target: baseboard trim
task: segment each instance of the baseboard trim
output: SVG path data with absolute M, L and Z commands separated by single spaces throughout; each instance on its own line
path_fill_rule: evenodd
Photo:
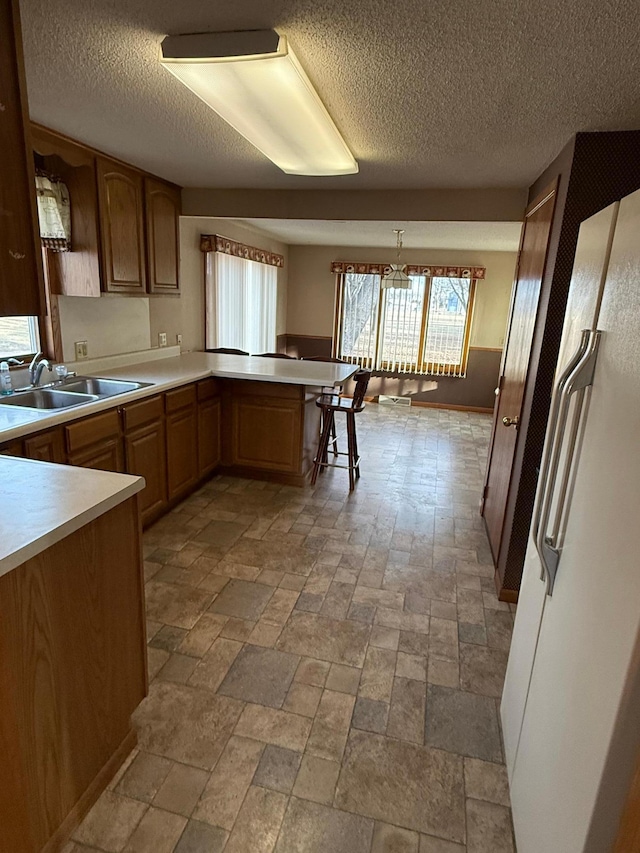
M 63 821 L 42 849 L 41 853 L 59 853 L 67 843 L 71 835 L 98 799 L 125 760 L 137 743 L 137 733 L 131 729 L 115 752 L 98 773 Z
M 307 485 L 309 478 L 309 473 L 305 474 L 290 474 L 282 472 L 250 467 L 248 466 L 222 465 L 217 468 L 215 473 L 235 477 L 246 478 L 264 481 L 264 480 L 281 484 L 300 487 Z
M 481 407 L 444 403 L 436 403 L 412 400 L 412 406 L 417 407 L 428 408 L 447 409 L 457 411 L 465 411 L 477 413 L 493 414 L 493 408 Z M 365 402 L 377 404 L 377 396 L 365 396 Z M 345 394 L 344 397 L 351 398 L 352 395 Z

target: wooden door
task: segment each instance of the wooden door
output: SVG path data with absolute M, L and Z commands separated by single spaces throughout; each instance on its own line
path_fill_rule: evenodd
M 136 171 L 101 157 L 97 157 L 97 170 L 101 239 L 102 249 L 103 288 L 110 292 L 142 294 L 146 293 L 146 274 L 143 203 L 143 176 Z
M 143 491 L 138 494 L 138 499 L 142 521 L 146 522 L 160 514 L 167 500 L 166 455 L 164 420 L 155 420 L 125 436 L 126 473 L 138 475 L 145 478 L 146 485 Z
M 66 457 L 62 428 L 57 428 L 40 433 L 25 439 L 24 444 L 24 453 L 27 458 L 44 461 L 58 463 L 66 463 Z
M 27 91 L 25 82 L 18 0 L 3 0 L 0 6 L 0 131 L 0 208 L 2 212 L 0 234 L 0 316 L 15 315 L 39 315 L 44 313 L 44 293 L 36 211 L 34 170 L 28 131 Z
M 157 180 L 146 178 L 145 183 L 145 205 L 148 281 L 148 288 L 150 293 L 179 294 L 179 217 L 181 209 L 181 196 L 179 187 Z
M 503 527 L 514 456 L 519 434 L 518 428 L 542 281 L 545 267 L 556 196 L 556 181 L 528 207 L 525 216 L 510 315 L 508 335 L 499 383 L 499 394 L 494 411 L 494 423 L 483 498 L 482 510 L 494 559 L 497 564 L 502 539 Z
M 221 411 L 221 398 L 215 397 L 199 403 L 198 410 L 198 465 L 200 477 L 206 476 L 214 470 L 220 462 L 221 456 L 221 435 L 220 431 Z
M 196 386 L 193 384 L 165 393 L 168 499 L 173 499 L 187 493 L 198 482 L 198 413 L 196 393 Z

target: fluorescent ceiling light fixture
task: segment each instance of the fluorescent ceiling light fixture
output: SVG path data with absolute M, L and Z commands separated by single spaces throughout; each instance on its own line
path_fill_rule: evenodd
M 161 44 L 161 64 L 287 174 L 319 176 L 353 174 L 358 172 L 358 165 L 285 38 L 271 29 L 241 32 L 207 33 L 166 37 Z

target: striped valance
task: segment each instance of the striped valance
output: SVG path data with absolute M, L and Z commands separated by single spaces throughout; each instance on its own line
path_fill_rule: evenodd
M 445 266 L 414 264 L 407 264 L 405 270 L 408 275 L 422 275 L 428 277 L 466 278 L 471 279 L 485 279 L 486 268 L 480 267 Z M 334 261 L 331 265 L 331 272 L 337 274 L 349 273 L 383 275 L 387 274 L 391 268 L 389 264 Z
M 265 264 L 277 267 L 284 267 L 284 256 L 260 248 L 247 245 L 230 239 L 220 235 L 201 235 L 200 248 L 202 252 L 217 252 L 235 256 Z

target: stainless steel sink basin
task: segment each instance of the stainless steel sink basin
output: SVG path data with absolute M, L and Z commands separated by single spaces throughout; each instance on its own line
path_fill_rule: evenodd
M 95 395 L 100 398 L 112 396 L 147 387 L 151 384 L 132 381 L 109 379 L 94 377 L 75 377 L 61 384 L 60 389 L 63 393 L 72 392 Z
M 16 406 L 30 409 L 45 410 L 65 409 L 100 399 L 97 395 L 93 394 L 72 393 L 67 391 L 60 391 L 56 389 L 36 389 L 28 391 L 15 393 L 10 396 L 0 398 L 0 405 Z

